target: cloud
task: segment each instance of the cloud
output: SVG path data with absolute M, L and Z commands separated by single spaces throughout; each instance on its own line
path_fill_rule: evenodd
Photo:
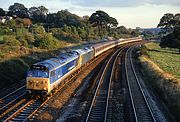
M 64 1 L 72 2 L 70 3 L 72 4 L 80 6 L 89 7 L 125 7 L 140 6 L 148 4 L 155 5 L 167 5 L 180 6 L 180 0 L 61 0 Z

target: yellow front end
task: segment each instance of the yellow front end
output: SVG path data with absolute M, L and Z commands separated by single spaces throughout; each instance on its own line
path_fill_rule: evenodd
M 38 91 L 47 91 L 48 94 L 50 91 L 50 85 L 49 78 L 45 78 L 31 77 L 27 77 L 26 80 L 26 88 L 27 90 Z

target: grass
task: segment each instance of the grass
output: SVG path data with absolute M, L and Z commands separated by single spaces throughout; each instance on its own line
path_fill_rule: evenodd
M 180 111 L 180 96 L 179 98 L 180 92 L 180 54 L 178 54 L 178 50 L 174 49 L 165 48 L 161 48 L 159 47 L 159 43 L 148 43 L 143 46 L 142 45 L 141 52 L 143 54 L 139 57 L 140 65 L 141 63 L 140 68 L 141 71 L 144 75 L 146 80 L 145 80 L 148 84 L 148 85 L 152 86 L 162 99 L 168 107 L 177 121 L 180 121 L 180 115 L 179 117 Z
M 146 52 L 150 59 L 151 59 L 163 70 L 167 73 L 171 74 L 177 78 L 180 78 L 180 54 L 179 54 L 177 49 L 164 48 L 160 48 L 159 43 L 148 43 L 146 44 L 145 45 L 145 46 L 147 50 L 147 52 Z

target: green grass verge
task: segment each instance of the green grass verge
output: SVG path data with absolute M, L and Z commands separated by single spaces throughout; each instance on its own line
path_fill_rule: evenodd
M 173 75 L 177 78 L 180 78 L 180 54 L 179 54 L 177 49 L 161 48 L 159 47 L 159 43 L 147 43 L 149 44 L 145 44 L 145 46 L 147 50 L 147 54 L 149 57 L 151 59 L 163 70 L 167 73 L 169 73 Z

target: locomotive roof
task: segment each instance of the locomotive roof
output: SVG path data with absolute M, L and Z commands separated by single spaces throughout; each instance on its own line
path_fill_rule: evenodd
M 77 52 L 79 54 L 84 54 L 93 50 L 92 49 L 91 47 L 86 47 L 82 49 L 77 49 L 72 52 Z
M 61 54 L 59 56 L 52 58 L 49 59 L 41 62 L 39 62 L 35 64 L 32 65 L 36 66 L 40 66 L 38 65 L 44 66 L 49 70 L 51 70 L 55 68 L 60 66 L 61 65 L 62 65 L 68 61 L 70 61 L 78 57 L 77 53 L 73 52 L 69 52 Z

